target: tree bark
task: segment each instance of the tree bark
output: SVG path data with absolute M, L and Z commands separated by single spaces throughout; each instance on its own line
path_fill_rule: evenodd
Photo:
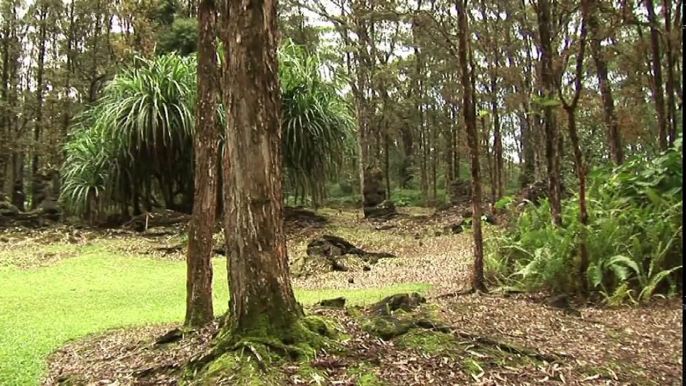
M 296 302 L 290 281 L 284 230 L 282 176 L 283 172 L 280 116 L 281 108 L 276 56 L 277 42 L 277 14 L 275 0 L 225 0 L 221 15 L 223 27 L 222 38 L 226 53 L 223 64 L 223 100 L 227 108 L 226 151 L 224 159 L 225 211 L 225 223 L 230 296 L 226 327 L 230 334 L 219 334 L 234 342 L 245 337 L 271 337 L 284 338 L 284 332 L 289 331 L 303 314 Z
M 67 35 L 66 58 L 66 69 L 64 89 L 65 89 L 62 134 L 63 139 L 66 140 L 71 122 L 71 78 L 73 71 L 74 64 L 73 63 L 73 47 L 75 39 L 75 0 L 71 0 L 69 6 L 68 15 L 69 13 L 69 26 Z
M 39 32 L 37 73 L 36 82 L 36 109 L 34 125 L 34 131 L 33 135 L 34 145 L 32 150 L 33 154 L 31 166 L 32 176 L 32 180 L 37 175 L 39 167 L 39 154 L 44 148 L 38 146 L 42 133 L 43 125 L 44 79 L 46 47 L 47 29 L 47 4 L 43 3 L 40 8 L 39 13 Z M 35 209 L 39 204 L 34 198 L 38 192 L 32 188 L 32 194 L 31 207 Z
M 665 150 L 668 146 L 668 142 L 667 123 L 665 113 L 665 108 L 663 88 L 663 81 L 661 64 L 660 59 L 659 32 L 657 28 L 657 20 L 654 7 L 654 0 L 646 0 L 645 2 L 648 15 L 648 19 L 650 27 L 650 39 L 652 62 L 652 70 L 654 79 L 653 92 L 657 117 L 658 127 L 658 138 L 660 149 Z
M 474 289 L 485 292 L 486 288 L 484 283 L 483 262 L 483 240 L 481 224 L 482 198 L 479 159 L 479 144 L 474 96 L 467 55 L 470 49 L 468 41 L 469 31 L 466 9 L 466 0 L 456 0 L 455 3 L 458 15 L 458 26 L 459 34 L 458 41 L 459 47 L 458 59 L 461 72 L 461 80 L 464 92 L 463 101 L 463 109 L 467 132 L 467 139 L 470 151 L 471 169 L 471 180 L 473 207 L 472 223 L 474 242 L 474 267 L 472 284 Z
M 545 147 L 548 179 L 549 198 L 552 218 L 555 225 L 561 226 L 561 201 L 560 203 L 561 189 L 560 183 L 559 134 L 554 119 L 553 106 L 549 103 L 544 103 L 544 110 Z M 554 91 L 555 85 L 553 66 L 553 54 L 551 28 L 551 12 L 549 0 L 538 0 L 537 12 L 541 47 L 541 80 L 545 102 L 550 101 L 555 95 Z
M 216 15 L 214 0 L 200 0 L 198 12 L 199 26 L 198 65 L 197 69 L 198 79 L 198 99 L 196 109 L 194 147 L 195 156 L 194 175 L 195 185 L 192 216 L 190 224 L 187 258 L 187 291 L 185 325 L 195 327 L 203 325 L 211 321 L 214 315 L 212 300 L 212 240 L 217 204 L 217 155 L 218 151 L 217 118 L 217 70 L 215 37 L 216 33 Z
M 9 95 L 10 52 L 10 45 L 11 37 L 9 20 L 4 20 L 4 27 L 0 33 L 2 45 L 2 74 L 0 78 L 0 197 L 5 193 L 11 196 L 13 181 L 13 177 L 10 169 L 12 148 L 10 144 L 13 136 L 10 122 Z M 2 4 L 2 11 L 9 13 L 4 4 Z
M 564 98 L 559 87 L 558 90 L 559 96 L 567 116 L 567 124 L 571 140 L 576 171 L 579 182 L 579 218 L 582 225 L 582 229 L 578 244 L 580 261 L 578 278 L 581 289 L 586 293 L 587 287 L 586 272 L 589 266 L 589 262 L 585 237 L 586 228 L 589 222 L 586 198 L 586 170 L 584 158 L 581 148 L 576 125 L 576 119 L 575 115 L 583 86 L 583 62 L 585 54 L 587 32 L 586 31 L 586 24 L 593 18 L 593 14 L 589 15 L 589 4 L 595 0 L 583 0 L 581 5 L 582 11 L 582 22 L 580 36 L 579 48 L 576 60 L 574 84 L 574 94 L 572 102 L 568 103 Z
M 621 165 L 624 157 L 617 117 L 615 112 L 614 101 L 608 74 L 608 66 L 606 61 L 603 56 L 601 43 L 604 38 L 599 34 L 600 30 L 598 18 L 598 9 L 595 3 L 589 11 L 587 23 L 591 38 L 590 44 L 591 52 L 596 68 L 596 73 L 598 81 L 603 105 L 605 125 L 606 125 L 607 139 L 610 149 L 610 157 L 615 165 Z
M 673 50 L 672 22 L 671 18 L 672 4 L 672 0 L 662 0 L 662 4 L 665 22 L 665 48 L 667 59 L 667 74 L 666 79 L 667 107 L 668 124 L 669 146 L 672 147 L 677 136 L 676 104 L 675 95 L 675 81 L 674 70 L 676 59 Z

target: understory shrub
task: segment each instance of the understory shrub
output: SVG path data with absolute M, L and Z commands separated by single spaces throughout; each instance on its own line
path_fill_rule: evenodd
M 512 222 L 509 228 L 492 239 L 486 262 L 487 278 L 504 285 L 523 287 L 528 290 L 547 290 L 553 292 L 575 292 L 581 289 L 584 280 L 590 290 L 602 294 L 608 302 L 644 301 L 658 293 L 672 294 L 682 289 L 681 268 L 683 263 L 682 222 L 683 201 L 682 182 L 682 141 L 681 136 L 673 147 L 653 159 L 633 158 L 613 169 L 608 167 L 596 169 L 588 175 L 587 205 L 589 214 L 589 226 L 583 227 L 580 222 L 578 194 L 562 202 L 562 227 L 553 227 L 548 200 L 543 200 L 538 207 L 526 202 L 526 207 Z M 585 240 L 590 266 L 580 278 L 578 253 L 580 240 Z

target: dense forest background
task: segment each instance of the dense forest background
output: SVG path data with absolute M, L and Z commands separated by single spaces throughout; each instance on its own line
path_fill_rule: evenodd
M 283 42 L 288 39 L 316 57 L 320 68 L 330 68 L 321 76 L 342 100 L 343 127 L 349 126 L 356 135 L 335 134 L 346 140 L 328 144 L 332 160 L 302 161 L 288 176 L 304 175 L 309 178 L 288 178 L 288 199 L 306 204 L 360 202 L 359 161 L 381 168 L 388 196 L 398 205 L 436 205 L 449 199 L 451 182 L 469 178 L 469 155 L 462 111 L 457 17 L 452 3 L 440 1 L 284 1 L 280 8 L 280 29 Z M 198 32 L 195 1 L 164 0 L 104 2 L 100 0 L 34 1 L 1 0 L 0 21 L 0 190 L 20 209 L 36 208 L 44 198 L 65 189 L 65 158 L 76 157 L 74 147 L 82 127 L 90 125 L 101 98 L 115 98 L 116 93 L 106 91 L 119 74 L 145 68 L 171 66 L 169 56 L 187 57 L 196 51 Z M 567 1 L 511 1 L 491 2 L 478 0 L 469 4 L 469 58 L 477 115 L 482 177 L 485 195 L 492 203 L 534 181 L 547 181 L 547 158 L 559 159 L 563 188 L 572 189 L 578 184 L 565 109 L 559 97 L 572 101 L 575 60 L 582 28 L 578 2 Z M 584 31 L 588 44 L 581 80 L 584 89 L 575 108 L 579 147 L 589 171 L 600 165 L 620 164 L 633 155 L 648 159 L 674 143 L 681 128 L 682 72 L 681 1 L 622 1 L 591 2 Z M 130 196 L 147 196 L 147 205 L 189 210 L 184 193 L 192 189 L 192 167 L 184 167 L 165 177 L 162 166 L 138 179 L 122 180 Z M 70 191 L 79 190 L 83 205 L 101 209 L 122 206 L 100 200 L 108 185 L 94 177 L 94 170 L 87 179 L 82 175 Z M 179 135 L 179 152 L 165 155 L 169 162 L 192 161 L 190 141 Z M 146 94 L 145 76 L 168 76 L 181 68 L 137 73 L 141 93 Z M 154 100 L 176 97 L 192 111 L 191 94 L 149 93 Z M 192 123 L 169 123 L 169 132 L 192 131 Z M 558 135 L 557 151 L 550 153 L 547 133 L 554 129 Z M 320 164 L 322 170 L 302 170 L 301 165 Z M 193 69 L 176 75 L 194 81 Z M 157 128 L 156 118 L 138 116 Z M 128 163 L 145 164 L 142 155 Z M 64 209 L 80 212 L 73 202 Z M 105 143 L 123 139 L 105 138 Z M 550 18 L 537 17 L 544 11 Z

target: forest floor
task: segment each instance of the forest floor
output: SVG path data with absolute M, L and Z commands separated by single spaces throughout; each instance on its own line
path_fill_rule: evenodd
M 682 384 L 682 313 L 679 300 L 657 300 L 646 306 L 610 308 L 579 305 L 580 316 L 547 306 L 544 294 L 506 296 L 498 293 L 442 296 L 468 287 L 471 262 L 470 233 L 453 235 L 443 229 L 458 220 L 450 213 L 432 216 L 430 210 L 405 209 L 406 216 L 380 224 L 362 220 L 357 212 L 326 209 L 320 211 L 329 221 L 327 225 L 289 228 L 289 255 L 293 262 L 306 255 L 308 241 L 324 234 L 339 235 L 364 250 L 395 254 L 363 270 L 319 273 L 293 279 L 296 295 L 310 314 L 322 314 L 337 321 L 348 355 L 323 354 L 310 364 L 285 363 L 282 369 L 283 385 L 444 385 L 607 384 L 663 385 Z M 155 345 L 156 338 L 177 327 L 183 314 L 185 281 L 183 244 L 186 236 L 177 229 L 151 229 L 145 232 L 103 231 L 66 227 L 43 230 L 0 230 L 0 385 L 64 384 L 175 385 L 180 368 L 190 358 L 206 349 L 217 324 L 173 344 Z M 390 294 L 419 292 L 429 300 L 426 306 L 450 329 L 446 334 L 420 329 L 388 341 L 369 336 L 357 314 L 348 310 L 323 310 L 314 305 L 323 299 L 345 296 L 348 306 L 367 306 Z M 227 310 L 226 268 L 222 257 L 215 258 L 215 305 L 218 316 Z

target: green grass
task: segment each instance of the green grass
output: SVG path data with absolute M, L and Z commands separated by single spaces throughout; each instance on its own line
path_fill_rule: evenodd
M 38 384 L 45 370 L 47 356 L 68 340 L 118 327 L 182 321 L 185 308 L 185 263 L 157 260 L 141 257 L 123 257 L 107 252 L 102 248 L 90 246 L 78 249 L 80 256 L 64 260 L 49 266 L 28 270 L 9 268 L 0 269 L 0 385 L 7 386 L 19 385 L 24 386 Z M 373 302 L 391 294 L 403 291 L 421 291 L 427 289 L 428 285 L 412 284 L 399 287 L 360 291 L 296 291 L 296 295 L 303 304 L 312 304 L 322 299 L 344 295 L 350 304 L 360 304 Z M 227 303 L 226 268 L 223 259 L 217 259 L 214 265 L 214 284 L 215 306 L 218 315 L 226 311 Z

